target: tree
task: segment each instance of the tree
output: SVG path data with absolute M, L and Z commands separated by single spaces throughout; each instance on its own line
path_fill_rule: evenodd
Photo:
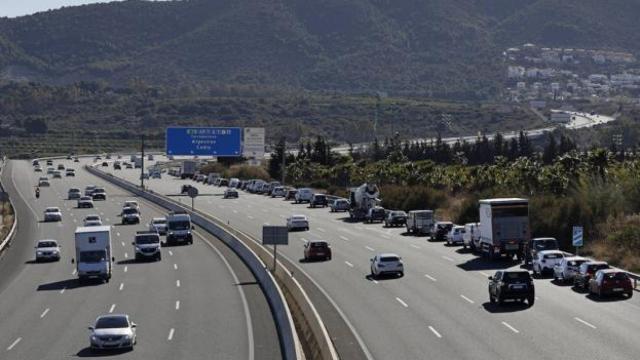
M 282 176 L 282 161 L 286 151 L 286 145 L 285 138 L 281 137 L 277 144 L 275 145 L 274 150 L 271 155 L 271 158 L 269 162 L 268 171 L 271 177 L 275 179 L 280 179 Z
M 37 118 L 28 118 L 24 123 L 25 130 L 29 133 L 34 134 L 43 134 L 47 133 L 48 129 L 48 127 L 46 123 L 43 119 Z
M 553 162 L 557 155 L 556 141 L 554 136 L 552 135 L 554 134 L 549 134 L 549 142 L 545 148 L 544 147 L 543 156 L 543 162 L 546 164 L 550 164 Z

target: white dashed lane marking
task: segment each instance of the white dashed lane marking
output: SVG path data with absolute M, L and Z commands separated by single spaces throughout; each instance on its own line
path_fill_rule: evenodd
M 44 318 L 50 310 L 48 307 L 47 309 L 46 309 L 41 313 L 40 318 Z
M 109 310 L 109 313 L 113 313 L 114 309 L 115 311 L 116 304 L 112 304 Z
M 596 329 L 596 326 L 593 325 L 577 317 L 574 317 L 575 320 L 593 329 Z
M 434 327 L 430 326 L 428 326 L 428 327 L 436 337 L 441 338 L 442 338 L 441 334 L 437 331 L 436 331 Z
M 171 328 L 169 332 L 169 334 L 167 340 L 170 341 L 172 340 L 174 335 L 175 329 L 173 328 Z
M 519 333 L 519 331 L 515 328 L 509 324 L 503 321 L 502 320 L 502 324 L 509 329 L 515 333 Z
M 408 308 L 408 304 L 398 297 L 396 297 L 396 299 L 400 304 L 406 308 Z
M 345 261 L 345 264 L 348 266 L 353 268 L 355 266 L 353 264 L 347 261 Z
M 22 339 L 23 338 L 19 337 L 7 347 L 7 351 L 11 351 Z
M 437 282 L 437 279 L 433 277 L 428 274 L 425 274 L 424 276 L 429 279 L 435 282 L 436 280 Z

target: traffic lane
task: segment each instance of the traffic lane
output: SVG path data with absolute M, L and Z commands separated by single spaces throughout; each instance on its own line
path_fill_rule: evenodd
M 84 334 L 80 336 L 83 340 L 82 343 L 86 343 L 86 339 L 88 335 L 86 333 L 86 325 L 85 325 L 80 328 L 82 329 Z M 96 315 L 94 314 L 101 313 L 107 311 L 106 309 L 103 310 L 99 312 L 95 311 L 90 311 L 90 315 L 91 319 L 89 323 L 94 320 Z M 15 350 L 14 354 L 17 354 L 18 348 L 18 346 L 11 350 Z M 33 349 L 28 353 L 32 356 L 34 355 Z M 117 248 L 114 248 L 114 254 L 118 252 Z M 72 291 L 71 290 L 67 290 L 67 294 L 68 294 Z M 64 341 L 63 344 L 69 343 L 68 342 L 68 341 Z M 133 233 L 131 233 L 130 236 L 133 237 Z M 51 311 L 51 315 L 55 312 Z M 115 302 L 111 304 L 115 304 Z M 49 345 L 50 349 L 51 345 Z M 49 314 L 46 315 L 49 316 Z
M 554 314 L 548 317 L 545 321 L 541 321 L 543 326 L 539 327 L 543 329 L 550 324 L 558 328 L 562 326 L 555 326 L 556 319 L 560 319 L 555 315 L 562 315 L 563 313 L 565 317 L 567 316 L 565 315 L 571 312 L 567 311 L 560 311 L 560 314 Z M 438 243 L 431 244 L 436 247 L 433 249 L 442 249 L 446 250 L 451 251 L 451 249 L 443 247 Z M 483 279 L 481 283 L 482 292 L 486 292 L 486 279 Z M 561 320 L 561 324 L 564 325 L 570 323 L 566 321 L 570 318 L 566 318 L 567 319 Z M 582 334 L 580 338 L 575 340 L 580 341 L 585 337 Z M 227 217 L 231 214 L 228 211 L 224 213 Z M 573 333 L 575 333 L 576 328 L 572 328 L 567 330 L 573 330 Z M 619 339 L 622 337 L 614 336 L 615 338 Z M 477 284 L 474 280 L 474 285 L 473 283 L 472 287 Z M 547 332 L 539 334 L 542 336 Z M 486 298 L 486 293 L 482 295 Z M 446 259 L 444 264 L 449 261 Z M 564 302 L 568 304 L 573 302 Z M 588 355 L 589 351 L 584 354 Z M 620 349 L 619 345 L 617 348 Z M 393 250 L 392 248 L 388 250 Z M 574 325 L 576 324 L 571 324 Z M 597 343 L 597 338 L 596 341 Z
M 163 248 L 163 263 L 170 267 L 172 274 L 181 274 L 173 278 L 169 276 L 164 279 L 172 278 L 171 286 L 167 287 L 160 284 L 151 287 L 155 289 L 170 288 L 178 292 L 177 298 L 171 300 L 165 299 L 164 303 L 169 302 L 175 311 L 180 314 L 172 331 L 171 340 L 178 349 L 174 352 L 179 356 L 183 355 L 190 358 L 206 358 L 206 354 L 214 353 L 225 354 L 233 358 L 247 358 L 250 346 L 245 318 L 251 314 L 246 314 L 231 274 L 222 260 L 202 247 L 208 247 L 202 242 L 195 242 L 191 246 L 169 247 Z M 131 274 L 136 274 L 137 263 L 131 259 L 119 262 L 120 266 L 127 263 Z M 159 211 L 150 216 L 164 216 L 163 210 L 151 204 L 142 208 L 143 215 L 152 208 Z M 133 282 L 133 286 L 143 285 L 150 286 L 144 277 L 137 282 Z M 118 191 L 123 191 L 109 184 L 105 187 Z M 225 326 L 211 326 L 214 324 L 225 324 Z M 213 338 L 217 340 L 213 343 L 209 340 Z M 267 313 L 270 318 L 270 312 L 267 306 Z M 185 319 L 193 319 L 191 323 Z
M 198 245 L 205 244 L 209 251 L 201 252 L 207 254 L 207 258 L 203 258 L 202 262 L 211 261 L 211 256 L 218 257 L 222 254 L 222 261 L 228 263 L 231 268 L 233 278 L 233 291 L 242 292 L 250 316 L 248 320 L 252 329 L 250 341 L 255 349 L 255 354 L 249 354 L 258 359 L 269 359 L 281 357 L 278 335 L 268 303 L 251 272 L 237 256 L 222 242 L 208 234 L 196 230 L 196 238 Z M 192 284 L 199 284 L 203 281 L 211 282 L 211 277 L 208 272 L 189 267 L 186 271 L 193 271 L 194 276 L 204 278 L 188 282 Z M 236 344 L 242 349 L 249 349 L 250 346 L 241 344 L 237 341 L 226 341 L 229 346 Z M 178 305 L 182 307 L 186 306 L 183 300 Z M 178 328 L 173 336 L 178 337 Z M 231 353 L 222 349 L 220 353 Z M 186 287 L 183 280 L 180 287 Z M 190 248 L 186 247 L 176 247 L 175 249 Z M 170 257 L 175 254 L 169 250 Z M 227 313 L 233 317 L 238 317 L 231 313 Z M 193 327 L 189 327 L 188 331 L 193 331 Z M 195 260 L 191 258 L 187 261 L 193 262 Z M 221 283 L 228 284 L 229 280 Z M 174 249 L 172 246 L 166 249 Z M 197 291 L 209 291 L 206 289 Z M 243 316 L 237 319 L 245 319 Z M 203 351 L 212 351 L 210 350 L 203 349 Z

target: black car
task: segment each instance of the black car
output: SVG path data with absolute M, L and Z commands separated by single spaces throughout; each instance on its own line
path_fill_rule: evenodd
M 114 170 L 121 170 L 121 165 L 118 163 L 114 163 Z
M 328 200 L 325 194 L 314 194 L 311 199 L 310 204 L 309 206 L 313 208 L 318 207 L 324 207 L 328 206 Z
M 105 167 L 109 166 L 108 165 L 108 163 L 106 162 L 102 162 L 102 166 Z
M 194 186 L 190 185 L 186 184 L 187 185 L 182 185 L 181 190 L 181 194 L 185 194 L 189 192 L 189 190 Z
M 496 302 L 501 305 L 508 299 L 512 299 L 522 303 L 525 299 L 529 306 L 533 306 L 535 299 L 535 289 L 533 281 L 528 271 L 524 270 L 500 270 L 502 271 L 497 271 L 493 277 L 489 277 L 489 283 L 488 288 L 490 301 L 492 304 Z
M 296 195 L 297 193 L 297 189 L 290 189 L 288 190 L 287 191 L 284 200 L 295 200 Z
M 91 196 L 94 201 L 97 200 L 106 200 L 107 196 L 107 195 L 104 189 L 100 188 L 96 188 L 92 193 Z

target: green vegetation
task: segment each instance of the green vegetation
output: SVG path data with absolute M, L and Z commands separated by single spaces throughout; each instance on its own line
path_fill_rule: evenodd
M 525 150 L 529 143 L 525 136 L 515 142 L 520 155 L 511 161 L 504 155 L 495 155 L 473 165 L 466 164 L 464 152 L 454 158 L 438 156 L 438 146 L 430 144 L 424 146 L 435 151 L 417 161 L 406 160 L 411 150 L 389 143 L 379 151 L 386 158 L 374 160 L 375 152 L 353 155 L 358 161 L 348 156 L 342 157 L 334 156 L 333 165 L 324 165 L 314 161 L 305 153 L 288 166 L 289 183 L 321 186 L 343 196 L 347 187 L 369 182 L 381 185 L 381 196 L 385 207 L 393 209 L 437 209 L 435 216 L 461 223 L 478 221 L 477 206 L 479 199 L 493 197 L 529 197 L 532 232 L 534 236 L 553 236 L 559 239 L 564 250 L 572 250 L 570 240 L 573 225 L 585 226 L 587 251 L 593 255 L 634 271 L 640 270 L 640 260 L 637 253 L 637 235 L 640 231 L 640 206 L 637 200 L 640 196 L 640 155 L 615 153 L 602 148 L 594 148 L 585 152 L 574 150 L 570 139 L 559 140 L 564 146 L 555 145 L 555 155 L 551 156 L 551 140 L 542 152 Z M 483 146 L 486 153 L 495 154 L 496 142 L 482 141 L 471 146 L 470 154 L 478 153 Z M 440 145 L 440 151 L 446 153 L 446 146 Z
M 545 46 L 564 46 L 574 48 L 610 48 L 634 52 L 640 49 L 640 26 L 636 20 L 640 5 L 626 0 L 567 0 L 559 2 L 552 0 L 325 0 L 317 1 L 295 0 L 193 0 L 189 1 L 126 1 L 66 8 L 13 19 L 0 18 L 0 70 L 4 78 L 55 83 L 103 80 L 114 86 L 124 86 L 140 80 L 157 85 L 225 88 L 230 84 L 282 90 L 301 89 L 324 92 L 363 93 L 387 92 L 395 96 L 412 95 L 436 98 L 475 100 L 491 98 L 501 92 L 504 69 L 499 59 L 504 48 L 530 42 Z
M 543 123 L 527 111 L 517 107 L 507 107 L 491 104 L 476 104 L 390 97 L 381 100 L 368 96 L 323 95 L 261 92 L 241 87 L 206 91 L 154 87 L 139 83 L 130 88 L 112 88 L 103 83 L 83 83 L 60 87 L 37 84 L 0 83 L 0 150 L 14 156 L 29 156 L 34 153 L 41 155 L 55 153 L 108 151 L 112 152 L 138 148 L 140 135 L 145 133 L 148 146 L 158 149 L 164 148 L 165 126 L 254 126 L 266 128 L 267 142 L 273 144 L 284 135 L 290 145 L 319 135 L 336 142 L 357 142 L 370 141 L 374 138 L 373 119 L 377 107 L 378 117 L 377 135 L 382 138 L 398 132 L 413 137 L 419 136 L 432 137 L 440 133 L 444 136 L 468 135 L 481 129 L 491 132 L 500 129 L 518 130 L 527 127 L 540 127 Z M 443 114 L 450 114 L 450 122 L 443 122 Z

